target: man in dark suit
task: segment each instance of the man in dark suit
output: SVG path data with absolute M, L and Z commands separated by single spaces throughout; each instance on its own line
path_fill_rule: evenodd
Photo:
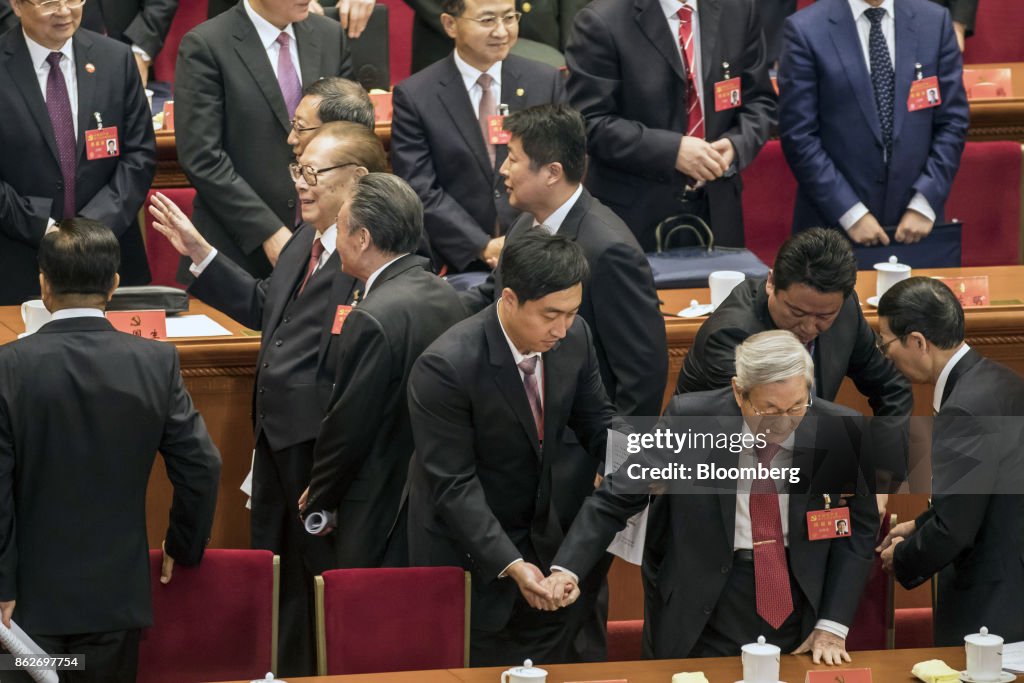
M 42 300 L 54 317 L 34 334 L 0 348 L 0 611 L 6 627 L 12 618 L 50 655 L 85 654 L 87 671 L 62 674 L 63 681 L 135 682 L 140 630 L 152 623 L 146 526 L 145 495 L 156 452 L 160 452 L 174 490 L 164 548 L 161 583 L 170 581 L 174 563 L 197 565 L 209 539 L 218 488 L 221 459 L 183 384 L 175 346 L 117 332 L 102 314 L 118 282 L 119 243 L 111 231 L 96 220 L 66 219 L 40 241 L 39 260 Z
M 357 82 L 338 77 L 327 77 L 315 81 L 303 88 L 303 96 L 296 109 L 287 141 L 297 159 L 301 156 L 307 143 L 323 124 L 333 121 L 349 121 L 364 125 L 371 131 L 375 131 L 375 112 L 373 102 L 364 88 Z
M 978 7 L 978 0 L 932 0 L 947 8 L 950 12 L 954 32 L 961 52 L 965 49 L 965 39 L 974 34 L 975 19 Z
M 742 646 L 762 636 L 785 651 L 811 652 L 815 663 L 839 664 L 850 659 L 844 643 L 872 564 L 872 549 L 879 522 L 872 497 L 863 488 L 846 489 L 846 481 L 856 485 L 857 460 L 864 447 L 857 412 L 822 400 L 812 400 L 813 365 L 809 354 L 790 332 L 768 331 L 750 337 L 736 348 L 736 373 L 731 387 L 674 397 L 666 413 L 666 427 L 682 434 L 683 424 L 730 435 L 744 434 L 764 441 L 741 450 L 692 448 L 684 461 L 724 467 L 800 467 L 800 488 L 792 479 L 723 481 L 714 485 L 716 493 L 700 493 L 707 483 L 666 482 L 636 477 L 641 459 L 632 459 L 609 476 L 585 503 L 553 561 L 551 577 L 544 583 L 554 600 L 573 599 L 579 591 L 560 587 L 579 583 L 626 521 L 648 504 L 651 484 L 660 484 L 667 494 L 658 496 L 650 511 L 642 568 L 645 585 L 645 656 L 656 658 L 737 656 Z M 851 490 L 856 492 L 840 510 L 848 511 L 852 532 L 840 539 L 834 533 L 815 541 L 808 534 L 808 514 L 822 511 Z
M 343 271 L 366 284 L 358 305 L 338 310 L 341 332 L 334 391 L 316 443 L 310 485 L 299 504 L 304 513 L 322 512 L 335 513 L 335 567 L 408 566 L 406 528 L 396 524 L 414 444 L 405 389 L 414 360 L 442 333 L 465 316 L 465 310 L 454 289 L 429 271 L 429 261 L 414 254 L 422 233 L 423 211 L 418 197 L 404 181 L 390 174 L 374 173 L 360 179 L 338 217 L 338 250 Z
M 889 244 L 883 227 L 896 227 L 895 240 L 911 244 L 926 236 L 936 222 L 943 222 L 943 207 L 959 164 L 968 125 L 968 107 L 962 80 L 962 60 L 948 13 L 928 0 L 822 0 L 786 20 L 779 78 L 779 129 L 783 150 L 799 186 L 793 218 L 794 232 L 821 225 L 844 229 L 852 241 L 865 245 Z M 917 103 L 910 96 L 914 81 L 930 82 L 939 89 L 941 104 Z
M 84 6 L 82 23 L 84 28 L 103 34 L 132 46 L 132 50 L 144 84 L 148 79 L 150 65 L 161 50 L 178 6 L 178 0 L 89 0 Z
M 385 154 L 377 137 L 363 126 L 345 121 L 323 124 L 293 169 L 304 221 L 281 253 L 281 259 L 269 279 L 257 280 L 209 244 L 175 205 L 158 194 L 153 203 L 154 224 L 191 263 L 195 280 L 188 291 L 246 326 L 262 331 L 253 407 L 256 442 L 252 488 L 252 545 L 281 554 L 281 625 L 279 643 L 279 670 L 293 676 L 314 672 L 314 610 L 312 577 L 333 565 L 333 552 L 329 540 L 306 534 L 297 513 L 297 502 L 309 481 L 314 445 L 334 387 L 334 375 L 340 338 L 332 330 L 338 305 L 349 305 L 360 284 L 341 270 L 335 239 L 337 214 L 355 181 L 367 173 L 385 170 Z
M 654 250 L 656 225 L 668 217 L 690 213 L 704 219 L 713 231 L 717 245 L 742 246 L 744 242 L 739 171 L 751 163 L 767 139 L 774 120 L 775 98 L 770 81 L 760 21 L 754 0 L 707 0 L 670 3 L 657 0 L 596 0 L 578 12 L 566 55 L 569 76 L 567 87 L 570 102 L 587 120 L 591 162 L 587 177 L 587 188 L 625 221 L 646 251 Z M 739 89 L 741 102 L 737 108 L 728 104 L 729 91 Z M 721 87 L 727 102 L 723 105 L 716 93 Z
M 394 94 L 391 158 L 395 173 L 409 182 L 425 204 L 425 228 L 432 247 L 451 272 L 489 269 L 495 267 L 505 233 L 519 213 L 510 206 L 498 171 L 508 152 L 505 143 L 490 144 L 484 134 L 490 117 L 539 104 L 564 101 L 563 78 L 553 67 L 508 54 L 517 38 L 519 15 L 512 0 L 446 0 L 441 20 L 456 46 L 452 54 L 396 86 Z
M 570 428 L 596 463 L 604 457 L 608 428 L 618 422 L 604 391 L 589 326 L 577 314 L 588 269 L 581 247 L 568 238 L 533 229 L 517 237 L 503 252 L 501 270 L 504 287 L 498 302 L 450 329 L 431 345 L 415 364 L 409 382 L 409 404 L 416 449 L 410 468 L 409 525 L 410 558 L 413 565 L 455 565 L 473 571 L 470 660 L 472 666 L 505 665 L 531 657 L 546 663 L 576 660 L 572 646 L 585 613 L 577 607 L 567 612 L 546 612 L 556 606 L 538 585 L 566 529 L 559 519 L 556 504 L 563 491 L 552 483 L 552 466 L 562 458 L 565 432 Z
M 83 8 L 70 9 L 64 4 L 55 13 L 25 0 L 14 0 L 12 7 L 21 20 L 21 30 L 12 30 L 0 37 L 0 107 L 5 115 L 0 131 L 0 237 L 0 304 L 16 304 L 39 295 L 36 250 L 47 227 L 56 221 L 78 215 L 98 220 L 111 228 L 121 241 L 121 284 L 130 285 L 148 284 L 150 277 L 137 216 L 153 178 L 156 161 L 155 139 L 146 98 L 128 46 L 79 28 Z M 119 141 L 120 156 L 106 156 L 105 138 L 112 135 Z M 98 149 L 86 143 L 95 137 Z
M 320 16 L 309 16 L 308 7 L 288 0 L 243 0 L 237 6 L 191 30 L 181 41 L 176 71 L 175 108 L 178 152 L 181 164 L 197 192 L 193 216 L 212 245 L 255 277 L 267 277 L 297 221 L 296 194 L 286 172 L 292 154 L 287 139 L 303 87 L 323 76 L 352 76 L 348 48 L 339 24 Z
M 334 6 L 338 12 L 336 17 L 347 32 L 347 36 L 352 39 L 359 38 L 369 22 L 375 4 L 375 0 L 338 0 Z M 240 0 L 208 0 L 208 17 L 211 18 L 228 10 L 233 6 L 238 4 Z M 314 0 L 310 0 L 310 12 L 318 14 L 324 14 L 324 5 Z
M 9 3 L 9 0 L 0 0 L 0 35 L 11 28 L 18 25 L 18 17 L 14 13 Z
M 913 277 L 891 287 L 879 302 L 880 347 L 913 383 L 934 384 L 933 409 L 936 414 L 932 437 L 932 507 L 916 519 L 895 526 L 881 546 L 883 565 L 907 588 L 913 588 L 938 575 L 933 637 L 937 646 L 955 646 L 984 626 L 1008 642 L 1024 640 L 1024 612 L 1016 607 L 1024 603 L 1024 472 L 1021 419 L 1024 414 L 1024 379 L 1005 366 L 984 358 L 964 341 L 964 313 L 959 301 L 947 285 L 926 277 Z

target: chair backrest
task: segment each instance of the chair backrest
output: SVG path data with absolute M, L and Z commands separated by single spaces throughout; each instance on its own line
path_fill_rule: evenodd
M 1019 0 L 983 0 L 978 6 L 975 24 L 975 35 L 966 41 L 964 60 L 965 64 L 975 64 L 1024 61 L 1024 43 L 1021 39 L 1021 31 L 1024 26 L 1024 3 Z
M 155 80 L 173 83 L 175 76 L 175 68 L 179 45 L 185 34 L 199 24 L 207 20 L 208 12 L 208 0 L 187 0 L 179 3 L 164 43 L 163 48 L 154 60 L 153 73 Z
M 743 185 L 742 199 L 745 238 L 745 245 L 765 263 L 772 264 L 779 248 L 792 231 L 793 215 L 797 190 L 797 183 L 786 161 L 779 141 L 775 139 L 768 141 L 753 161 L 742 173 Z
M 846 644 L 848 650 L 869 650 L 890 649 L 894 647 L 895 628 L 894 601 L 895 586 L 893 576 L 883 571 L 879 554 L 875 553 L 872 570 L 865 586 L 858 609 L 850 628 Z M 890 513 L 883 521 L 876 540 L 880 542 L 897 522 L 897 515 Z
M 316 578 L 317 651 L 319 675 L 370 673 L 468 667 L 470 575 L 458 567 L 412 567 L 408 568 L 345 569 L 328 571 Z
M 214 550 L 206 550 L 202 563 L 196 567 L 175 566 L 171 582 L 165 585 L 159 582 L 162 555 L 160 550 L 150 550 L 150 575 L 154 617 L 154 626 L 143 631 L 139 657 L 138 683 L 181 683 L 185 681 L 200 681 L 262 678 L 267 672 L 276 670 L 276 652 L 279 579 L 279 559 L 267 550 Z
M 607 661 L 637 661 L 643 659 L 643 635 L 644 619 L 630 620 L 607 621 Z
M 957 219 L 964 223 L 962 242 L 962 266 L 1010 265 L 1020 263 L 1022 168 L 1022 148 L 1020 142 L 1004 141 L 968 142 L 965 147 L 960 166 L 945 207 L 946 221 Z
M 176 280 L 176 273 L 180 257 L 178 253 L 166 238 L 153 227 L 153 219 L 148 210 L 150 197 L 158 190 L 174 203 L 191 219 L 193 204 L 196 193 L 194 188 L 168 188 L 157 190 L 150 190 L 142 210 L 144 215 L 144 236 L 147 259 L 152 277 L 152 284 L 168 286 L 184 289 L 185 287 Z

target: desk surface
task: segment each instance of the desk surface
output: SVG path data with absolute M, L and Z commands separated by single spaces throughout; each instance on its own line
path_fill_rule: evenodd
M 742 679 L 742 666 L 739 657 L 681 660 L 656 660 L 566 665 L 537 665 L 548 671 L 547 683 L 561 683 L 571 681 L 626 679 L 631 683 L 669 683 L 673 673 L 702 671 L 710 683 L 732 683 Z M 916 680 L 909 673 L 914 664 L 928 659 L 941 659 L 953 668 L 960 669 L 966 666 L 964 647 L 854 652 L 847 668 L 871 668 L 873 680 L 877 683 L 891 683 Z M 474 669 L 455 669 L 414 672 L 297 678 L 286 679 L 291 683 L 397 683 L 498 683 L 503 668 L 478 668 Z M 781 659 L 781 678 L 788 683 L 802 683 L 808 669 L 833 670 L 837 668 L 812 664 L 809 656 L 783 655 Z

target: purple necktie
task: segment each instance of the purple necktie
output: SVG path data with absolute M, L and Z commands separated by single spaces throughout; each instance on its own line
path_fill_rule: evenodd
M 75 183 L 77 164 L 77 147 L 71 105 L 65 80 L 59 65 L 63 55 L 59 52 L 51 52 L 46 60 L 50 66 L 46 88 L 46 101 L 48 113 L 55 136 L 63 182 L 63 193 L 64 201 L 62 219 L 75 217 L 76 209 Z
M 287 108 L 289 119 L 293 118 L 298 104 L 302 96 L 302 89 L 301 80 L 296 72 L 290 53 L 290 36 L 283 31 L 277 38 L 279 49 L 277 71 L 277 79 Z
M 540 357 L 535 355 L 524 359 L 518 364 L 518 368 L 522 371 L 524 376 L 523 381 L 529 404 L 532 412 L 539 441 L 543 443 L 544 435 L 544 413 L 540 387 L 539 387 L 536 374 L 537 366 Z

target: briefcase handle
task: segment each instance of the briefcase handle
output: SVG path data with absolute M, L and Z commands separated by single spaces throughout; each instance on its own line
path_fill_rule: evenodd
M 678 214 L 662 220 L 658 225 L 655 232 L 657 253 L 661 253 L 668 245 L 673 235 L 681 231 L 688 231 L 695 236 L 700 246 L 705 248 L 709 253 L 714 247 L 714 236 L 710 228 L 702 218 L 693 214 Z M 698 228 L 704 230 L 702 234 Z

